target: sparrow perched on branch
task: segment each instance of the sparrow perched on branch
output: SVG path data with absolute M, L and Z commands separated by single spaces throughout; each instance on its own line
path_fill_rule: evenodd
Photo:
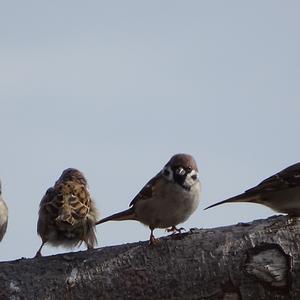
M 238 202 L 245 202 L 262 204 L 272 209 L 277 212 L 285 213 L 291 216 L 300 216 L 300 162 L 285 169 L 266 179 L 256 186 L 247 190 L 241 194 L 217 203 L 205 208 L 206 209 L 225 203 Z
M 8 221 L 8 210 L 7 206 L 4 201 L 2 197 L 2 191 L 1 180 L 0 183 L 0 241 L 2 240 L 6 232 Z
M 79 170 L 69 168 L 64 171 L 53 187 L 49 188 L 40 203 L 39 216 L 37 227 L 37 231 L 42 239 L 42 244 L 36 253 L 36 257 L 41 256 L 41 251 L 44 244 L 48 242 L 55 246 L 63 246 L 70 247 L 79 246 L 83 241 L 90 250 L 96 245 L 97 241 L 95 233 L 95 224 L 97 217 L 97 210 L 88 190 L 87 180 Z
M 175 226 L 186 221 L 196 209 L 199 203 L 201 189 L 199 179 L 198 170 L 196 162 L 192 156 L 187 154 L 175 154 L 158 174 L 150 180 L 130 203 L 130 208 L 119 213 L 114 214 L 97 222 L 96 225 L 109 221 L 136 220 L 148 226 L 151 231 L 149 243 L 152 244 L 156 242 L 153 233 L 155 228 L 165 228 L 170 232 L 178 232 L 182 231 Z

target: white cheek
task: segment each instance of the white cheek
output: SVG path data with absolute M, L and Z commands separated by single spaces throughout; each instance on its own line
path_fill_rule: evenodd
M 188 186 L 191 186 L 197 182 L 199 181 L 199 175 L 197 171 L 193 170 L 188 174 L 187 175 L 185 180 L 185 184 Z M 191 178 L 193 177 L 196 176 L 196 179 Z
M 168 167 L 164 167 L 162 171 L 163 176 L 169 181 L 173 181 L 173 172 L 169 166 Z

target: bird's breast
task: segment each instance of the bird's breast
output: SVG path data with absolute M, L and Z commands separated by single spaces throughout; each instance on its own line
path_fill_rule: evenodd
M 282 213 L 286 213 L 292 215 L 300 216 L 300 187 L 298 186 L 296 187 L 287 189 L 280 191 L 275 191 L 266 195 L 261 203 L 278 212 Z
M 197 209 L 200 198 L 200 184 L 198 183 L 192 186 L 190 190 L 188 191 L 176 184 L 172 183 L 168 183 L 156 190 L 157 192 L 150 198 L 142 200 L 136 203 L 135 212 L 136 210 L 137 219 L 141 222 L 149 226 L 160 228 L 166 228 L 171 226 L 175 226 L 187 220 L 193 212 Z

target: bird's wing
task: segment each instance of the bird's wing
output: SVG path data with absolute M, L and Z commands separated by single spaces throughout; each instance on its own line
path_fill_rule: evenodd
M 139 201 L 145 199 L 151 198 L 155 192 L 155 189 L 156 183 L 161 177 L 161 172 L 160 172 L 150 180 L 147 183 L 141 190 L 134 198 L 130 203 L 129 206 L 133 206 Z
M 55 185 L 54 188 L 49 188 L 44 196 L 41 201 L 40 208 L 40 215 L 45 214 L 48 220 L 53 221 L 61 221 L 69 223 L 72 225 L 79 222 L 86 217 L 86 215 L 90 212 L 91 204 L 91 199 L 88 191 L 84 185 L 69 181 L 67 182 L 62 182 Z
M 96 225 L 104 223 L 108 221 L 113 221 L 132 220 L 136 220 L 135 210 L 135 206 L 137 202 L 145 199 L 149 199 L 155 194 L 156 186 L 156 182 L 161 178 L 161 174 L 160 171 L 157 175 L 150 180 L 148 182 L 129 204 L 130 208 L 126 210 L 120 212 L 109 216 L 97 222 L 96 221 Z
M 49 223 L 53 223 L 53 221 L 56 217 L 58 213 L 58 209 L 59 208 L 54 205 L 53 206 L 52 200 L 55 196 L 55 191 L 53 187 L 52 187 L 47 190 L 40 203 L 39 214 L 39 216 L 37 226 L 37 233 L 44 239 L 48 231 L 48 227 Z
M 56 198 L 57 194 L 54 188 L 52 187 L 47 190 L 40 203 L 40 213 L 45 212 L 43 211 L 50 213 L 50 215 L 57 215 L 57 212 L 59 208 L 57 204 L 54 200 Z
M 85 186 L 85 185 L 72 182 L 71 180 L 67 182 L 61 183 L 57 186 L 55 188 L 57 192 L 57 196 L 56 198 L 58 201 L 55 205 L 59 206 L 59 211 L 58 220 L 70 223 L 72 225 L 79 222 L 86 217 L 90 210 L 91 206 L 91 199 L 88 191 Z
M 7 221 L 1 226 L 0 231 L 0 242 L 2 240 L 4 235 L 5 235 L 7 228 L 8 221 Z
M 289 188 L 295 187 L 296 186 L 300 186 L 300 163 L 295 163 L 297 164 L 292 165 L 262 181 L 261 183 L 254 187 L 245 191 L 245 194 L 249 194 L 262 192 L 267 191 L 276 191 L 283 190 Z
M 205 209 L 211 208 L 217 206 L 221 204 L 235 202 L 249 202 L 260 203 L 261 196 L 265 193 L 278 191 L 298 186 L 300 186 L 300 163 L 297 163 L 287 168 L 264 180 L 256 186 L 247 190 L 243 193 L 214 204 L 207 207 Z

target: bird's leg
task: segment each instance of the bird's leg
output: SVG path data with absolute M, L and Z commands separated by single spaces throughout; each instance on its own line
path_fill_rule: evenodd
M 43 247 L 46 242 L 47 241 L 43 241 L 35 256 L 34 258 L 42 257 L 41 251 Z
M 182 228 L 178 228 L 175 226 L 170 227 L 172 228 L 167 228 L 166 231 L 168 232 L 172 232 L 172 235 L 177 233 L 181 234 L 183 232 L 181 231 L 186 231 L 185 228 L 181 227 Z
M 153 245 L 157 244 L 157 240 L 155 238 L 153 233 L 154 229 L 153 227 L 149 227 L 151 231 L 149 241 L 149 245 Z
M 88 251 L 91 250 L 95 249 L 94 248 L 93 244 L 90 243 L 87 237 L 86 237 L 84 238 L 83 239 L 83 240 L 86 246 Z
M 86 243 L 87 249 L 89 251 L 94 249 L 94 246 L 89 243 Z

